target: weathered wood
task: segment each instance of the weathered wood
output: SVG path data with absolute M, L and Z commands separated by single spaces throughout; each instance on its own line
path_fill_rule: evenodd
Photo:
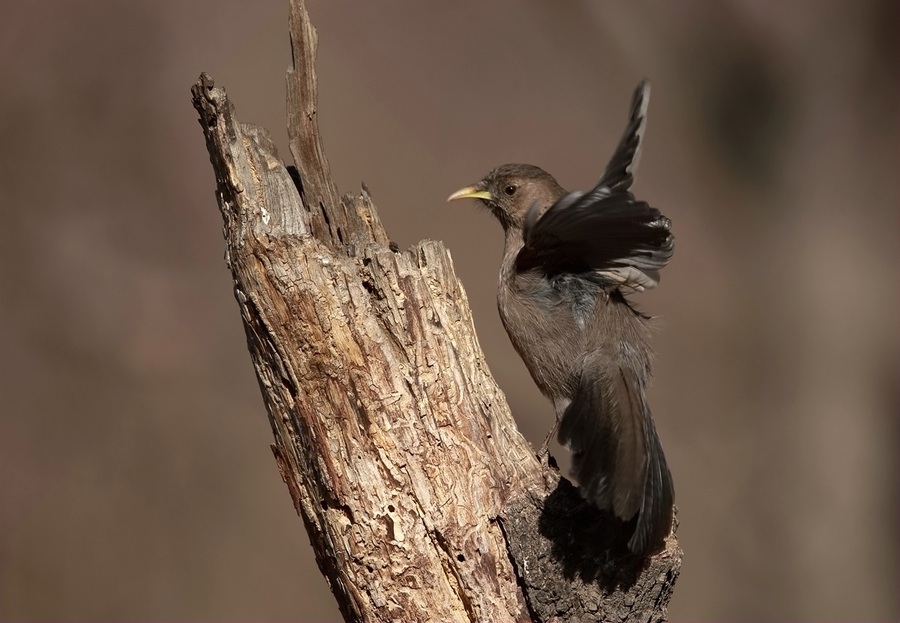
M 265 130 L 238 122 L 225 92 L 204 74 L 192 90 L 217 180 L 217 197 L 225 225 L 226 255 L 251 354 L 275 438 L 273 450 L 280 471 L 309 534 L 320 567 L 347 621 L 518 621 L 611 620 L 662 621 L 682 558 L 673 535 L 662 553 L 648 561 L 634 560 L 612 547 L 618 524 L 582 502 L 571 485 L 536 460 L 532 449 L 518 431 L 505 400 L 489 372 L 477 341 L 465 294 L 442 242 L 425 241 L 402 253 L 390 243 L 367 191 L 338 199 L 316 126 L 315 34 L 301 1 L 291 4 L 291 33 L 295 66 L 288 76 L 290 141 L 297 168 L 293 175 L 283 164 Z

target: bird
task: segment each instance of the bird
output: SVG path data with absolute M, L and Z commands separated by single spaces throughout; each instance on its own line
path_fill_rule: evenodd
M 640 155 L 650 91 L 649 83 L 644 79 L 634 92 L 628 125 L 597 185 L 590 192 L 566 191 L 549 173 L 531 164 L 508 164 L 496 167 L 475 184 L 454 192 L 447 200 L 479 199 L 500 222 L 504 231 L 504 248 L 498 283 L 497 303 L 503 326 L 539 389 L 552 403 L 557 418 L 538 455 L 545 460 L 552 435 L 558 430 L 558 441 L 572 452 L 572 472 L 585 499 L 634 527 L 626 544 L 633 554 L 648 556 L 662 549 L 673 523 L 674 485 L 645 393 L 651 377 L 651 349 L 648 342 L 652 318 L 639 311 L 627 296 L 657 287 L 660 273 L 675 252 L 670 220 L 630 191 Z

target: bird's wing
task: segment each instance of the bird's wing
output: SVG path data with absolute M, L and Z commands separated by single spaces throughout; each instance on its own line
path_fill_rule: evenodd
M 668 262 L 674 253 L 674 237 L 670 231 L 670 220 L 645 202 L 637 201 L 628 191 L 619 191 L 599 198 L 592 192 L 566 204 L 568 196 L 556 203 L 540 218 L 524 230 L 524 245 L 516 258 L 516 269 L 521 272 L 539 269 L 550 278 L 564 273 L 589 274 L 602 284 L 640 291 L 655 287 L 659 280 L 659 272 Z
M 595 278 L 603 284 L 639 291 L 655 287 L 659 280 L 659 270 L 667 264 L 674 251 L 674 237 L 670 232 L 670 220 L 644 202 L 635 200 L 629 191 L 639 156 L 649 97 L 649 84 L 644 80 L 635 91 L 628 126 L 599 183 L 588 193 L 572 192 L 562 197 L 541 216 L 538 205 L 532 206 L 526 216 L 523 231 L 524 245 L 517 258 L 516 267 L 520 272 L 539 268 L 549 276 L 565 273 L 593 273 Z
M 639 84 L 634 93 L 631 108 L 628 125 L 595 190 L 605 188 L 612 192 L 629 189 L 633 181 L 634 173 L 637 167 L 640 155 L 642 140 L 646 124 L 646 115 L 649 102 L 650 90 L 649 82 L 645 80 Z
M 582 371 L 575 395 L 561 418 L 558 433 L 558 441 L 572 452 L 572 472 L 578 481 L 584 497 L 603 509 L 611 510 L 620 519 L 629 520 L 639 512 L 646 470 L 645 420 L 642 401 L 636 387 L 625 382 L 621 370 L 605 361 L 597 360 L 596 365 L 588 365 Z

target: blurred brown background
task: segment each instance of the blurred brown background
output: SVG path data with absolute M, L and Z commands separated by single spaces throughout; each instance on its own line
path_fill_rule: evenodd
M 525 434 L 537 444 L 550 425 L 552 409 L 538 394 L 500 327 L 493 298 L 501 244 L 500 227 L 474 206 L 444 204 L 446 195 L 504 161 L 533 162 L 555 173 L 564 186 L 585 188 L 596 181 L 622 130 L 633 86 L 646 75 L 654 88 L 637 193 L 671 216 L 679 244 L 659 290 L 636 299 L 642 308 L 662 317 L 652 403 L 676 482 L 685 562 L 671 607 L 672 619 L 707 621 L 881 621 L 898 619 L 898 167 L 898 4 L 892 1 L 550 3 L 544 2 L 360 3 L 309 1 L 319 33 L 320 121 L 332 167 L 342 192 L 369 184 L 390 234 L 403 248 L 425 237 L 446 240 L 470 297 L 482 346 Z M 339 616 L 269 452 L 270 434 L 226 271 L 212 172 L 188 91 L 201 70 L 228 89 L 241 119 L 269 127 L 286 157 L 284 75 L 289 59 L 285 1 L 48 2 L 7 5 L 0 23 L 0 374 L 0 620 L 335 621 Z

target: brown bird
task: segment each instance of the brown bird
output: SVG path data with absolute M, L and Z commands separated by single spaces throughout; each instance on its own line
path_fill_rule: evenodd
M 475 198 L 481 200 L 501 223 L 505 233 L 505 246 L 499 279 L 498 308 L 506 331 L 542 393 L 554 403 L 557 420 L 539 454 L 544 459 L 550 439 L 558 426 L 558 440 L 573 452 L 573 473 L 585 498 L 624 521 L 638 517 L 628 544 L 630 551 L 644 556 L 660 549 L 672 526 L 674 488 L 644 391 L 651 377 L 651 350 L 648 344 L 650 318 L 635 309 L 625 295 L 656 287 L 660 271 L 671 259 L 675 245 L 668 218 L 629 192 L 639 156 L 650 87 L 643 81 L 635 92 L 628 127 L 597 186 L 588 193 L 565 191 L 550 174 L 533 165 L 507 164 L 490 171 L 479 183 L 453 193 L 448 200 Z

